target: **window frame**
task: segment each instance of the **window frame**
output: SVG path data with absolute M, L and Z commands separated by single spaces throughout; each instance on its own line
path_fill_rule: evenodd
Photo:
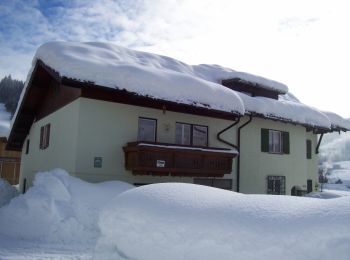
M 261 141 L 261 152 L 266 153 L 273 154 L 286 155 L 290 154 L 290 133 L 287 131 L 265 128 L 261 128 L 261 137 L 260 135 Z M 270 150 L 270 132 L 279 132 L 280 134 L 280 142 L 281 140 L 280 148 L 280 152 Z
M 138 128 L 137 141 L 140 142 L 151 142 L 156 143 L 157 141 L 157 134 L 158 120 L 156 118 L 142 117 L 138 117 Z M 148 141 L 140 140 L 140 119 L 146 120 L 153 121 L 155 122 L 154 135 L 154 141 Z
M 29 154 L 30 143 L 30 139 L 27 139 L 26 141 L 26 145 L 25 154 Z
M 266 181 L 267 179 L 266 185 L 267 183 L 266 191 L 267 189 L 267 194 L 274 195 L 286 195 L 286 177 L 281 175 L 280 176 L 272 175 L 268 175 Z M 272 190 L 269 187 L 269 181 L 275 181 L 273 182 L 280 181 L 279 194 L 275 189 L 276 184 L 274 182 Z
M 44 150 L 48 148 L 50 143 L 51 129 L 51 124 L 49 123 L 42 126 L 41 125 L 40 132 L 40 139 L 39 148 L 42 150 Z
M 283 154 L 283 135 L 282 131 L 270 129 L 268 129 L 269 133 L 268 145 L 269 153 L 274 154 Z M 278 134 L 278 144 L 277 144 L 279 149 L 276 149 L 275 151 L 276 146 L 277 145 L 273 142 L 277 140 L 275 140 L 275 134 Z
M 209 127 L 206 125 L 194 124 L 182 122 L 175 122 L 175 144 L 183 145 L 181 143 L 177 143 L 176 140 L 176 126 L 177 124 L 188 125 L 190 126 L 190 142 L 189 146 L 204 147 L 209 147 Z M 194 145 L 193 142 L 193 135 L 194 131 L 193 130 L 195 126 L 203 127 L 206 128 L 206 144 L 205 146 L 199 145 Z

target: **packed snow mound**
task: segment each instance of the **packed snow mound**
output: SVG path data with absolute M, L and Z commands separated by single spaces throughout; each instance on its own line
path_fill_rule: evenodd
M 246 259 L 347 259 L 350 245 L 350 197 L 343 197 L 330 200 L 284 196 L 250 195 L 245 195 L 219 189 L 190 184 L 181 184 L 168 183 L 148 185 L 127 191 L 115 198 L 101 215 L 99 222 L 102 234 L 97 247 L 97 255 L 102 259 L 116 259 L 120 257 L 128 259 Z
M 238 93 L 241 98 L 242 99 L 247 113 L 251 113 L 261 115 L 268 118 L 286 121 L 314 127 L 319 127 L 327 129 L 331 128 L 331 123 L 328 117 L 317 109 L 307 106 L 299 102 L 290 101 L 287 97 L 279 100 L 263 97 L 252 97 L 247 95 L 243 93 Z
M 15 197 L 19 194 L 16 188 L 11 185 L 5 180 L 1 178 L 0 179 L 0 208 L 10 202 L 11 199 Z
M 350 120 L 346 119 L 345 119 L 337 114 L 332 112 L 327 111 L 323 111 L 324 114 L 330 119 L 332 128 L 339 129 L 339 128 L 341 129 L 350 131 Z
M 203 107 L 207 107 L 221 111 L 244 114 L 244 108 L 242 102 L 236 93 L 217 83 L 206 80 L 197 76 L 192 66 L 186 64 L 169 57 L 143 52 L 132 50 L 112 44 L 92 42 L 84 43 L 62 42 L 50 42 L 41 46 L 37 51 L 34 61 L 41 60 L 48 66 L 58 72 L 60 76 L 75 79 L 81 81 L 88 81 L 101 86 L 124 90 L 144 96 Z
M 98 215 L 104 206 L 110 199 L 127 190 L 134 186 L 123 182 L 115 181 L 94 184 L 85 182 L 77 178 L 70 176 L 66 171 L 59 169 L 48 172 L 43 172 L 37 173 L 33 186 L 26 193 L 15 198 L 7 205 L 0 209 L 0 234 L 15 238 L 39 241 L 59 243 L 79 243 L 86 244 L 96 239 L 99 235 L 99 230 L 97 226 Z
M 10 129 L 10 121 L 11 115 L 10 113 L 6 111 L 5 105 L 2 103 L 0 103 L 0 137 L 7 137 Z

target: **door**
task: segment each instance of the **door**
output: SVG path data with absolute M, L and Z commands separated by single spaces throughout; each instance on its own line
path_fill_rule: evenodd
M 307 191 L 308 193 L 312 192 L 313 188 L 312 190 L 312 180 L 308 179 L 307 182 Z

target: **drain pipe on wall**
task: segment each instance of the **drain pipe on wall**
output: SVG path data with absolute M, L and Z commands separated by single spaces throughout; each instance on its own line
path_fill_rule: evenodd
M 323 133 L 321 134 L 316 147 L 316 152 L 315 150 L 316 154 L 319 154 L 319 148 L 324 134 Z
M 252 121 L 252 115 L 250 115 L 249 118 L 249 120 L 238 128 L 237 139 L 238 139 L 237 142 L 238 150 L 239 152 L 237 160 L 237 192 L 241 191 L 240 190 L 240 148 L 241 134 L 241 130 Z
M 223 134 L 226 131 L 235 126 L 240 122 L 240 116 L 235 122 L 224 129 L 218 133 L 217 134 L 217 139 L 222 142 L 234 148 L 239 152 L 238 146 L 225 140 L 220 137 L 222 133 Z

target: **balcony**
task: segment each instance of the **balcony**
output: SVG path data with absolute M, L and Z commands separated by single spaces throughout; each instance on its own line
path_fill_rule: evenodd
M 131 171 L 135 175 L 169 176 L 198 177 L 223 177 L 224 174 L 230 174 L 232 170 L 232 164 L 233 158 L 237 156 L 238 152 L 234 150 L 222 148 L 198 147 L 162 143 L 137 142 L 132 142 L 123 147 L 125 155 L 125 168 Z

